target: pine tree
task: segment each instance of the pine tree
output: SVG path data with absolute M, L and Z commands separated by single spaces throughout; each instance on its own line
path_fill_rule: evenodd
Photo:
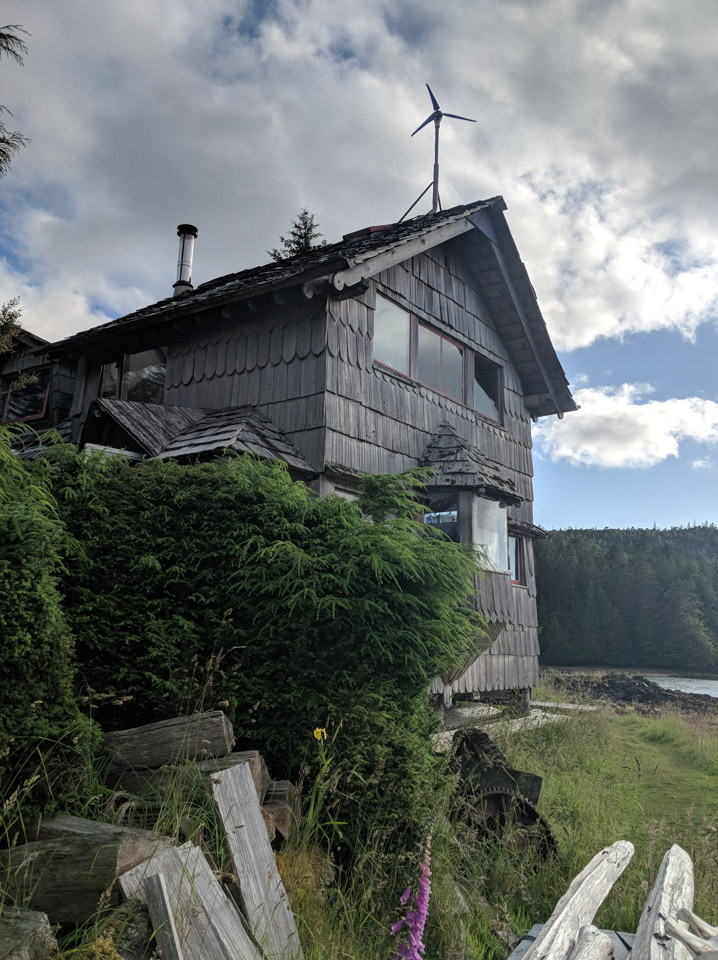
M 316 222 L 314 214 L 311 214 L 305 206 L 293 221 L 290 231 L 286 236 L 280 236 L 281 247 L 271 249 L 267 251 L 274 261 L 278 262 L 326 245 L 326 238 L 318 229 L 320 224 Z

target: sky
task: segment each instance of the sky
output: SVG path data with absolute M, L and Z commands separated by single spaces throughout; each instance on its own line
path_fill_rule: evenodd
M 441 128 L 441 197 L 444 208 L 502 194 L 508 206 L 507 218 L 580 409 L 562 419 L 544 417 L 534 428 L 535 520 L 546 528 L 675 526 L 718 521 L 718 122 L 718 4 L 709 0 L 443 0 L 122 0 L 4 0 L 2 23 L 21 24 L 29 33 L 24 67 L 0 60 L 0 102 L 13 113 L 4 122 L 32 139 L 0 184 L 0 301 L 20 295 L 25 327 L 53 341 L 168 296 L 175 278 L 178 222 L 197 224 L 193 280 L 195 284 L 262 263 L 303 205 L 312 210 L 329 242 L 365 225 L 397 221 L 432 178 L 433 126 L 409 136 L 432 110 L 425 84 L 429 83 L 443 110 L 477 119 L 475 125 L 445 118 Z

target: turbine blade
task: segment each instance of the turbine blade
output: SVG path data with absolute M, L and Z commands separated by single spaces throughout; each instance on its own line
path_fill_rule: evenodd
M 440 109 L 439 104 L 436 99 L 427 82 L 426 85 L 435 111 Z
M 444 113 L 443 116 L 448 117 L 464 120 L 468 122 L 477 122 L 476 120 L 464 117 L 458 115 L 454 115 L 449 113 Z
M 424 127 L 428 124 L 433 120 L 435 115 L 432 113 L 411 135 L 412 137 Z

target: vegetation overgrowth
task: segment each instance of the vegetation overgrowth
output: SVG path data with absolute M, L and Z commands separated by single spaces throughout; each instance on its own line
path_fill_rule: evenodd
M 655 529 L 554 530 L 536 544 L 537 603 L 541 634 L 542 661 L 546 664 L 665 668 L 709 672 L 718 671 L 718 529 L 713 523 L 685 528 Z

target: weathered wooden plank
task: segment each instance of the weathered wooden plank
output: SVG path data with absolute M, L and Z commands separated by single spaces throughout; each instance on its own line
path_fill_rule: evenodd
M 600 905 L 633 856 L 634 848 L 630 841 L 618 841 L 597 854 L 570 884 L 567 891 L 558 902 L 552 914 L 526 955 L 525 960 L 568 960 L 577 940 L 582 927 L 591 923 Z
M 160 873 L 164 875 L 169 899 L 181 947 L 188 960 L 261 960 L 260 955 L 247 933 L 237 912 L 222 890 L 200 848 L 188 843 L 176 848 L 172 848 L 144 862 L 123 875 L 119 882 L 126 898 L 147 901 L 144 884 L 147 877 Z
M 155 851 L 168 849 L 173 841 L 144 831 L 105 824 L 94 824 L 79 832 L 76 823 L 73 831 L 57 832 L 55 836 L 0 852 L 0 869 L 18 885 L 30 892 L 29 906 L 48 915 L 52 922 L 83 923 L 96 913 L 100 899 L 109 892 L 110 903 L 118 902 L 118 894 L 113 884 L 120 874 L 151 856 Z M 42 829 L 52 831 L 46 823 Z M 64 819 L 78 821 L 79 817 Z
M 223 757 L 198 762 L 197 766 L 202 773 L 209 774 L 228 769 L 241 763 L 247 763 L 254 783 L 258 801 L 261 805 L 267 795 L 268 787 L 272 781 L 264 757 L 256 750 L 237 751 Z M 283 784 L 284 780 L 275 782 Z
M 613 943 L 610 937 L 592 925 L 585 925 L 580 931 L 576 945 L 570 956 L 570 960 L 610 960 L 613 956 Z
M 229 754 L 234 742 L 234 736 L 231 724 L 221 709 L 180 718 L 176 718 L 122 731 L 113 732 L 105 734 L 104 745 L 112 759 L 110 771 L 158 767 L 162 764 L 197 758 L 202 759 Z
M 239 765 L 212 777 L 212 789 L 222 820 L 244 908 L 250 928 L 269 960 L 301 960 L 303 956 L 296 926 L 268 838 L 249 769 L 246 765 Z
M 644 906 L 636 933 L 632 954 L 633 960 L 683 960 L 690 960 L 691 955 L 687 948 L 676 939 L 666 939 L 665 920 L 670 917 L 675 917 L 682 908 L 692 909 L 694 892 L 693 864 L 690 857 L 679 845 L 673 845 L 664 857 L 653 888 Z
M 56 953 L 57 943 L 51 928 L 49 920 L 45 913 L 16 907 L 5 904 L 0 915 L 0 960 L 45 960 Z
M 184 960 L 184 956 L 181 946 L 170 902 L 164 875 L 159 873 L 144 878 L 143 886 L 153 928 L 153 937 L 159 950 L 163 960 Z

